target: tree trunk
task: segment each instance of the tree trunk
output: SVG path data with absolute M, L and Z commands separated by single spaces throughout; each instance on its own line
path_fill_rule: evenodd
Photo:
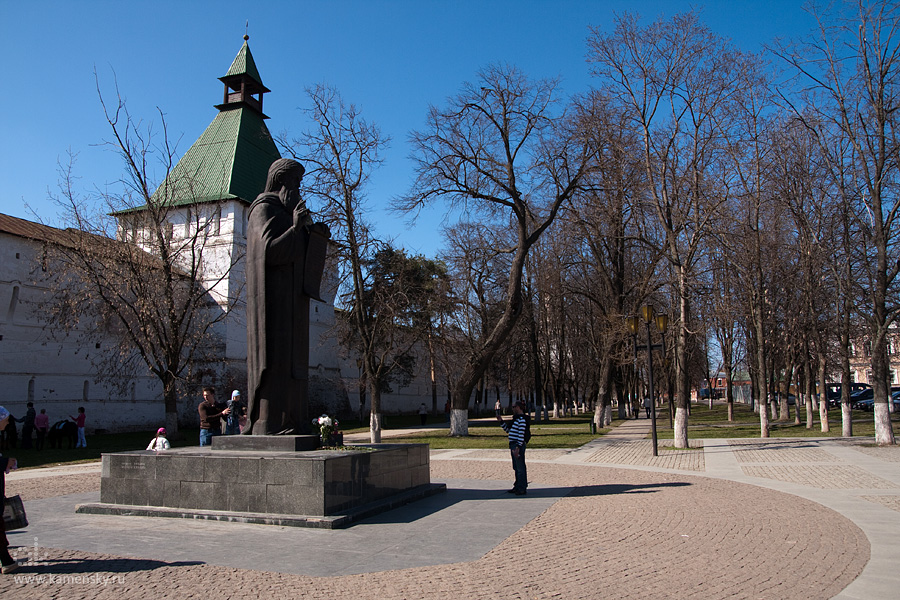
M 762 319 L 759 308 L 754 316 L 754 323 L 756 330 L 756 344 L 757 364 L 758 372 L 757 381 L 759 389 L 759 396 L 758 400 L 760 421 L 760 438 L 769 438 L 768 401 L 768 382 L 767 367 L 765 358 L 764 343 L 765 336 Z
M 814 426 L 814 408 L 811 395 L 811 386 L 809 382 L 811 378 L 810 367 L 809 363 L 805 360 L 804 367 L 807 393 L 806 396 L 806 429 L 812 429 Z
M 594 421 L 598 430 L 608 424 L 605 419 L 606 407 L 610 405 L 609 395 L 612 366 L 612 360 L 608 355 L 603 358 L 598 379 L 598 389 L 596 407 L 594 417 Z
M 675 352 L 676 382 L 676 406 L 673 444 L 675 448 L 689 448 L 688 435 L 689 397 L 690 392 L 688 371 L 686 363 L 687 357 L 687 344 L 688 328 L 690 314 L 684 270 L 678 269 L 679 287 L 679 317 L 677 325 Z
M 826 372 L 827 363 L 825 355 L 821 351 L 818 355 L 818 387 L 820 391 L 819 396 L 819 404 L 821 427 L 821 431 L 826 433 L 830 431 L 829 423 L 828 410 Z
M 167 434 L 171 439 L 182 439 L 179 434 L 177 402 L 178 398 L 176 380 L 177 379 L 168 372 L 161 377 L 163 383 L 165 412 L 165 426 Z
M 888 381 L 889 361 L 886 349 L 886 338 L 887 328 L 884 319 L 879 319 L 872 344 L 872 361 L 874 398 L 873 405 L 875 432 L 875 442 L 879 445 L 894 445 L 894 438 L 888 405 L 890 398 L 890 389 L 887 383 Z M 884 308 L 884 298 L 882 297 L 881 307 Z M 876 316 L 878 313 L 878 305 L 876 305 Z
M 374 378 L 369 377 L 369 394 L 371 398 L 370 421 L 370 443 L 381 443 L 382 437 L 382 426 L 381 401 L 381 393 L 377 386 L 373 382 Z

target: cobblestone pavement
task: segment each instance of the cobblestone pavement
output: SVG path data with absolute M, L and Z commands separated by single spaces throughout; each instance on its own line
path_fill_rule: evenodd
M 640 441 L 617 441 L 604 445 L 590 456 L 585 458 L 585 462 L 606 464 L 635 465 L 675 470 L 704 471 L 705 467 L 702 440 L 689 440 L 690 450 L 658 447 L 658 456 L 652 456 L 652 442 L 647 440 Z
M 48 547 L 18 549 L 30 562 L 14 575 L 0 575 L 0 598 L 207 598 L 327 598 L 340 599 L 485 598 L 545 599 L 608 598 L 893 598 L 900 580 L 896 574 L 900 480 L 896 462 L 898 448 L 865 447 L 828 440 L 783 441 L 705 440 L 702 449 L 671 452 L 685 458 L 665 463 L 652 458 L 642 427 L 630 424 L 614 438 L 594 442 L 575 451 L 539 450 L 529 451 L 529 479 L 534 485 L 573 490 L 476 560 L 335 577 L 317 577 L 234 568 L 206 562 L 199 547 L 196 561 L 167 561 Z M 432 452 L 432 480 L 512 480 L 508 452 L 452 450 Z M 9 478 L 6 491 L 28 500 L 99 489 L 99 473 L 19 478 Z M 784 480 L 771 475 L 783 472 L 816 474 Z M 297 548 L 298 560 L 316 548 Z M 509 496 L 509 511 L 516 511 L 517 498 Z M 239 552 L 251 554 L 259 550 L 240 546 Z M 241 544 L 238 539 L 222 539 L 222 544 Z

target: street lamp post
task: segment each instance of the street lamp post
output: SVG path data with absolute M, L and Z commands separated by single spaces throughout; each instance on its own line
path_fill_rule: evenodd
M 656 412 L 654 388 L 653 361 L 653 349 L 664 350 L 663 344 L 652 345 L 651 332 L 651 323 L 655 323 L 658 330 L 662 335 L 666 331 L 668 323 L 668 316 L 664 314 L 655 314 L 653 307 L 649 304 L 641 307 L 641 316 L 646 324 L 647 340 L 646 345 L 638 346 L 636 341 L 638 326 L 638 318 L 629 316 L 626 320 L 629 331 L 633 334 L 634 344 L 634 360 L 636 366 L 638 349 L 646 349 L 648 357 L 648 391 L 651 404 L 651 424 L 653 451 L 653 456 L 658 456 L 658 449 L 656 419 Z

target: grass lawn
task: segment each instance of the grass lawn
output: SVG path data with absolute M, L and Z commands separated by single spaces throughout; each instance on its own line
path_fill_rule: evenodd
M 133 433 L 113 433 L 86 436 L 88 447 L 84 449 L 67 449 L 64 441 L 62 449 L 52 449 L 47 446 L 42 450 L 15 448 L 3 454 L 16 458 L 21 469 L 98 461 L 103 453 L 145 449 L 154 436 L 155 431 Z M 470 436 L 462 438 L 449 437 L 447 429 L 440 429 L 428 434 L 386 438 L 386 441 L 401 441 L 407 443 L 429 443 L 434 449 L 461 448 L 508 448 L 506 434 L 496 423 L 473 421 L 470 425 Z M 586 414 L 551 421 L 532 424 L 532 437 L 529 448 L 569 448 L 578 447 L 598 436 L 590 433 L 591 415 Z M 385 416 L 384 421 L 385 427 L 392 429 L 420 426 L 419 415 L 403 416 Z M 173 447 L 198 446 L 199 429 L 180 429 L 180 439 L 168 439 Z M 340 423 L 342 432 L 348 433 L 368 431 L 368 424 L 345 420 Z M 428 416 L 428 424 L 443 423 L 444 416 Z
M 88 462 L 99 460 L 102 453 L 144 449 L 156 432 L 148 431 L 133 433 L 116 433 L 87 436 L 87 449 L 51 449 L 47 447 L 41 451 L 16 448 L 3 454 L 17 459 L 20 468 L 50 466 Z M 689 435 L 691 439 L 714 438 L 759 438 L 759 417 L 745 405 L 735 404 L 735 422 L 727 422 L 727 408 L 725 404 L 715 404 L 711 410 L 707 404 L 692 404 L 689 420 Z M 470 421 L 468 437 L 450 437 L 447 428 L 385 439 L 385 440 L 412 443 L 428 443 L 433 449 L 504 449 L 508 447 L 506 433 L 492 420 Z M 528 448 L 576 448 L 609 431 L 605 428 L 595 435 L 590 433 L 591 413 L 532 423 L 532 437 Z M 830 433 L 822 433 L 816 412 L 815 427 L 806 430 L 805 424 L 793 425 L 793 405 L 791 411 L 792 420 L 788 423 L 770 422 L 770 436 L 775 437 L 841 437 L 841 409 L 829 410 Z M 874 437 L 874 425 L 872 413 L 853 411 L 853 436 Z M 384 428 L 395 429 L 420 426 L 419 415 L 384 416 Z M 173 447 L 198 446 L 199 429 L 181 429 L 179 439 L 169 439 Z M 665 440 L 674 437 L 664 411 L 657 420 L 658 439 Z M 343 433 L 368 432 L 368 424 L 345 419 L 340 425 Z M 428 415 L 428 424 L 444 423 L 444 416 Z M 892 416 L 896 432 L 900 423 L 900 413 Z M 801 419 L 805 421 L 805 413 L 801 413 Z M 620 421 L 613 421 L 614 428 Z
M 508 439 L 506 434 L 496 421 L 469 421 L 469 435 L 465 437 L 450 437 L 448 428 L 401 436 L 393 436 L 386 441 L 400 441 L 408 443 L 428 443 L 434 449 L 460 449 L 464 448 L 483 449 L 508 449 Z M 532 437 L 528 445 L 529 448 L 576 448 L 599 436 L 590 432 L 591 414 L 581 414 L 564 418 L 554 419 L 549 422 L 531 422 Z M 404 426 L 419 426 L 418 416 L 414 416 L 414 421 Z M 387 428 L 396 427 L 389 422 Z M 368 431 L 367 427 L 355 431 Z M 609 429 L 603 429 L 600 433 L 605 433 Z
M 727 404 L 717 402 L 710 410 L 707 404 L 692 404 L 688 421 L 689 437 L 693 439 L 712 438 L 758 438 L 760 434 L 759 415 L 750 410 L 747 405 L 734 404 L 734 422 L 727 421 Z M 812 429 L 807 429 L 805 423 L 805 408 L 801 406 L 801 425 L 794 425 L 794 406 L 791 406 L 790 421 L 786 422 L 770 421 L 770 437 L 842 437 L 841 409 L 837 408 L 828 411 L 830 432 L 824 433 L 821 429 L 818 411 L 814 414 L 814 425 Z M 852 412 L 854 437 L 874 437 L 874 413 L 854 410 Z M 673 432 L 668 423 L 667 413 L 663 411 L 657 419 L 657 433 L 659 439 L 673 439 Z M 895 432 L 900 421 L 900 414 L 892 414 Z

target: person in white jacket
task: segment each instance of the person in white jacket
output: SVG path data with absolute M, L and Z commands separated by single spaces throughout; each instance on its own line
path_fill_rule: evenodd
M 152 439 L 147 448 L 147 450 L 153 450 L 157 451 L 170 449 L 170 444 L 166 437 L 166 432 L 165 428 L 159 428 L 156 437 Z

